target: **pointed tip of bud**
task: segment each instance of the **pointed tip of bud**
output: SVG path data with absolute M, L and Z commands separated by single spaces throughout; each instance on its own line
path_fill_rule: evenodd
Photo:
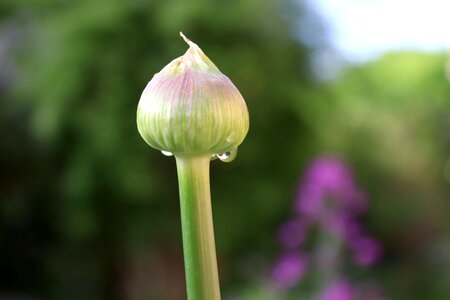
M 187 44 L 188 44 L 189 48 L 183 56 L 175 60 L 177 67 L 179 60 L 184 62 L 183 66 L 188 65 L 193 68 L 202 70 L 207 71 L 219 71 L 215 65 L 205 54 L 197 44 L 193 42 L 188 38 L 180 30 L 179 34 Z
M 184 33 L 180 31 L 179 33 L 182 38 L 183 38 L 186 43 L 190 45 L 190 43 L 192 43 L 192 41 L 191 41 L 183 34 Z
M 189 39 L 180 31 L 179 35 L 180 33 L 180 35 L 187 44 L 192 48 L 200 49 L 198 45 L 193 42 Z

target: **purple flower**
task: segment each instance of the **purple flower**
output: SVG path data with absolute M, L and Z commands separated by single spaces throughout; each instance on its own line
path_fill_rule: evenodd
M 286 249 L 292 249 L 297 247 L 304 241 L 307 229 L 307 225 L 302 221 L 296 218 L 289 220 L 283 224 L 281 226 L 278 232 L 278 238 L 281 245 Z
M 342 162 L 336 158 L 324 156 L 314 160 L 308 168 L 301 182 L 298 193 L 298 200 L 296 204 L 296 210 L 302 215 L 307 215 L 318 219 L 325 209 L 342 210 L 356 214 L 360 214 L 366 209 L 367 203 L 364 193 L 355 186 L 351 170 Z
M 298 251 L 294 252 L 287 252 L 282 254 L 279 258 L 272 271 L 272 281 L 280 288 L 287 288 L 297 285 L 307 270 L 307 264 L 308 266 L 306 255 L 301 252 Z
M 318 297 L 317 299 L 320 300 L 350 300 L 355 299 L 354 294 L 354 290 L 352 286 L 348 282 L 344 281 L 337 281 L 328 286 Z
M 317 223 L 323 231 L 338 237 L 342 239 L 351 248 L 356 264 L 363 266 L 367 266 L 372 264 L 378 260 L 381 254 L 381 246 L 374 240 L 365 236 L 363 226 L 357 221 L 357 217 L 367 209 L 367 198 L 364 192 L 357 187 L 354 181 L 352 172 L 343 162 L 336 158 L 329 156 L 323 156 L 314 160 L 307 169 L 299 187 L 296 205 L 296 210 L 300 219 L 307 219 Z M 293 233 L 293 229 L 289 230 L 285 229 L 283 232 L 282 245 L 292 245 L 300 244 L 298 241 L 290 240 L 287 236 L 289 232 Z
M 339 237 L 346 241 L 351 240 L 356 236 L 360 236 L 363 231 L 361 224 L 351 215 L 344 212 L 330 212 L 324 215 L 320 220 L 320 225 L 322 229 L 331 234 Z
M 350 250 L 354 261 L 357 265 L 365 267 L 378 261 L 382 253 L 381 245 L 375 240 L 367 236 L 363 225 L 358 221 L 358 217 L 367 209 L 367 196 L 356 185 L 351 170 L 341 161 L 330 156 L 323 156 L 314 160 L 306 170 L 298 189 L 298 195 L 295 205 L 295 216 L 290 219 L 280 226 L 278 233 L 278 239 L 284 251 L 277 261 L 272 270 L 272 280 L 279 288 L 289 288 L 298 284 L 311 266 L 324 273 L 324 278 L 335 279 L 339 274 L 340 265 L 346 261 L 343 256 L 347 253 L 346 248 Z M 358 289 L 344 280 L 337 280 L 328 285 L 316 299 L 321 300 L 348 300 L 359 299 Z M 312 245 L 312 249 L 317 251 L 311 254 L 311 262 L 307 261 L 306 257 L 300 248 L 308 237 L 308 233 L 317 226 L 320 238 L 310 240 L 319 245 Z
M 375 263 L 379 260 L 382 255 L 382 247 L 377 241 L 369 237 L 363 236 L 350 241 L 350 247 L 353 253 L 355 263 L 361 266 L 367 266 L 371 265 Z

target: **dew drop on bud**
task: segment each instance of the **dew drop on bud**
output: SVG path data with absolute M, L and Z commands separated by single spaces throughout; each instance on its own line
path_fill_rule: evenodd
M 173 156 L 173 153 L 172 153 L 168 151 L 161 151 L 162 154 L 166 156 Z
M 235 148 L 231 150 L 223 153 L 217 154 L 217 156 L 221 161 L 226 162 L 230 162 L 234 160 L 236 158 L 237 154 L 237 148 Z

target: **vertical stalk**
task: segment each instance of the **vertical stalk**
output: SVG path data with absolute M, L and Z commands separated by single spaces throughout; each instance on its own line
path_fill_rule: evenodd
M 220 292 L 212 216 L 209 176 L 210 155 L 187 157 L 176 157 L 177 170 L 179 182 L 181 217 L 184 257 L 188 300 L 220 300 Z

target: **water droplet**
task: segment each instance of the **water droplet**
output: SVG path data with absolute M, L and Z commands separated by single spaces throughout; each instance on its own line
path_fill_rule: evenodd
M 173 153 L 172 153 L 168 151 L 161 151 L 162 154 L 166 156 L 173 156 Z
M 217 159 L 218 158 L 216 154 L 215 154 L 211 156 L 210 160 L 212 161 Z
M 228 151 L 227 151 L 223 153 L 217 154 L 217 156 L 221 161 L 226 162 L 230 162 L 234 160 L 236 158 L 237 154 L 237 148 L 235 148 Z

